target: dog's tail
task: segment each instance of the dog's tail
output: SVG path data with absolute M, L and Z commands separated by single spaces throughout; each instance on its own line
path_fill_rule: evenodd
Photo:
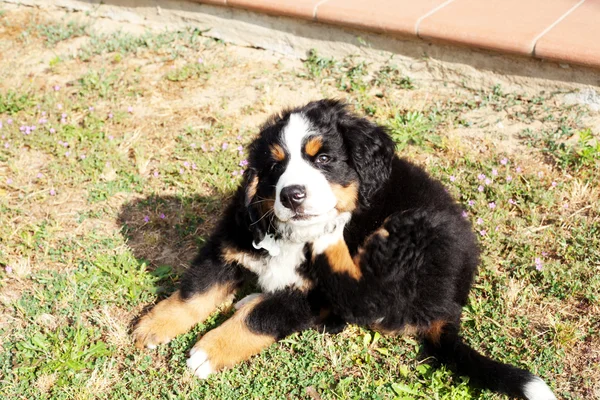
M 556 400 L 555 395 L 542 379 L 525 370 L 493 360 L 484 356 L 463 342 L 459 334 L 458 326 L 454 324 L 446 324 L 440 329 L 436 329 L 433 333 L 429 332 L 424 335 L 426 353 L 433 355 L 442 363 L 456 366 L 457 373 L 468 376 L 475 383 L 485 388 L 512 396 L 532 400 Z

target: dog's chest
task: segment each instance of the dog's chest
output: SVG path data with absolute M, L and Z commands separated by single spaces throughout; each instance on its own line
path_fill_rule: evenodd
M 259 283 L 262 289 L 267 292 L 272 292 L 286 287 L 305 288 L 308 282 L 299 272 L 298 268 L 305 260 L 304 247 L 304 243 L 289 243 L 279 243 L 279 254 L 276 256 L 268 256 L 244 260 L 243 265 L 250 270 L 257 274 Z

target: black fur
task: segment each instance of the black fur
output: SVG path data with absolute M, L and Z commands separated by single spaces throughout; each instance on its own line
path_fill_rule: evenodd
M 459 371 L 486 387 L 512 395 L 524 397 L 523 385 L 535 377 L 529 372 L 490 360 L 466 345 L 459 336 L 460 319 L 479 261 L 479 249 L 470 224 L 462 215 L 462 210 L 441 185 L 420 168 L 394 155 L 394 144 L 383 128 L 350 113 L 341 102 L 324 100 L 282 113 L 266 123 L 259 136 L 250 146 L 249 167 L 243 182 L 215 232 L 183 279 L 181 289 L 184 296 L 206 290 L 211 284 L 227 282 L 237 286 L 250 274 L 243 266 L 225 261 L 222 256 L 223 248 L 231 248 L 258 257 L 267 257 L 267 251 L 253 248 L 252 241 L 260 242 L 267 233 L 277 235 L 272 222 L 273 216 L 260 207 L 258 201 L 275 198 L 274 188 L 287 163 L 272 160 L 269 146 L 281 142 L 281 132 L 293 112 L 300 112 L 309 120 L 314 131 L 325 138 L 322 151 L 331 156 L 333 161 L 321 168 L 328 181 L 345 186 L 358 180 L 358 202 L 343 236 L 352 257 L 359 254 L 360 279 L 332 271 L 324 254 L 311 258 L 311 244 L 306 244 L 306 261 L 296 267 L 311 284 L 309 288 L 284 288 L 268 295 L 248 316 L 246 321 L 251 330 L 280 338 L 318 324 L 330 325 L 335 331 L 346 323 L 376 325 L 386 331 L 398 331 L 408 326 L 416 327 L 423 337 L 427 349 L 441 361 L 456 366 Z M 436 322 L 443 321 L 442 334 L 433 338 L 426 333 Z M 259 180 L 255 196 L 248 196 L 248 187 L 255 177 Z M 329 310 L 329 317 L 323 321 L 318 315 L 324 310 Z M 387 235 L 373 234 L 380 228 L 386 229 Z

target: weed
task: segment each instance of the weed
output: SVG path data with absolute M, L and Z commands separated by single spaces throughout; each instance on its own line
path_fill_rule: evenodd
M 315 49 L 311 49 L 308 53 L 307 57 L 304 61 L 304 65 L 307 69 L 310 77 L 313 78 L 322 78 L 330 74 L 333 69 L 337 67 L 337 62 L 330 58 L 326 58 L 319 56 L 317 51 Z
M 397 67 L 392 65 L 386 64 L 377 71 L 374 77 L 372 82 L 375 86 L 384 88 L 391 85 L 394 85 L 400 88 L 410 90 L 415 88 L 413 80 L 409 77 L 401 74 L 401 73 Z
M 33 106 L 35 102 L 33 96 L 27 93 L 18 93 L 13 90 L 9 90 L 5 93 L 0 93 L 0 114 L 5 113 L 9 115 L 13 115 L 25 109 Z
M 188 63 L 181 67 L 169 71 L 165 76 L 166 79 L 173 82 L 180 82 L 185 81 L 191 79 L 195 79 L 202 78 L 205 80 L 210 79 L 209 70 L 203 63 L 194 62 L 196 63 Z
M 65 23 L 62 21 L 58 23 L 47 25 L 49 24 L 41 24 L 36 26 L 37 33 L 45 39 L 45 46 L 51 47 L 62 41 L 77 37 L 88 35 L 88 25 L 80 22 L 72 20 Z
M 432 120 L 427 118 L 423 113 L 414 111 L 409 111 L 404 113 L 396 113 L 393 119 L 387 121 L 387 125 L 389 132 L 396 143 L 398 150 L 402 150 L 410 145 L 414 145 L 418 147 L 425 147 L 425 142 L 439 143 L 439 136 L 431 134 L 435 125 Z

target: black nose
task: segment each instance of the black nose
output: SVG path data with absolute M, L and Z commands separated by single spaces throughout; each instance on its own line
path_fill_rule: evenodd
M 301 205 L 306 198 L 306 194 L 305 187 L 300 185 L 292 185 L 286 187 L 281 190 L 280 195 L 281 203 L 287 208 L 291 209 L 295 211 L 297 207 Z

